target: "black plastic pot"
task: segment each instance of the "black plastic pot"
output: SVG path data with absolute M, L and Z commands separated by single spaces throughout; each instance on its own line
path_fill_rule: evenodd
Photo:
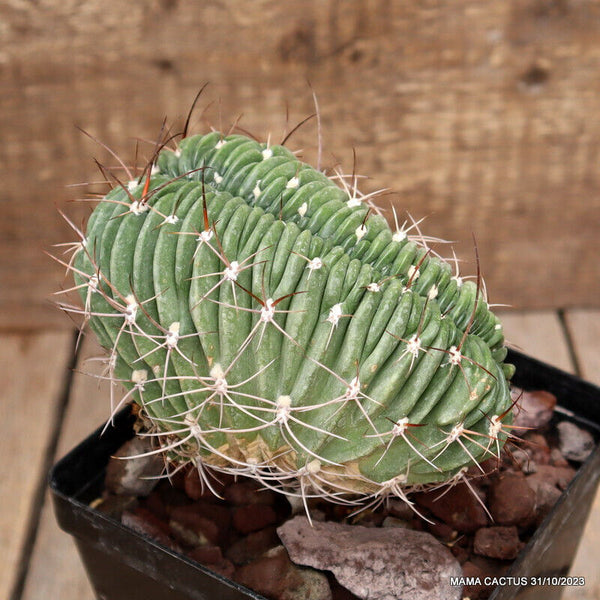
M 62 528 L 73 536 L 97 597 L 103 600 L 230 600 L 247 599 L 264 600 L 262 596 L 229 580 L 125 527 L 120 523 L 93 509 L 88 505 L 101 492 L 105 467 L 110 457 L 125 441 L 133 436 L 132 419 L 127 410 L 117 416 L 113 426 L 100 436 L 100 428 L 56 464 L 49 475 L 57 521 Z M 559 599 L 564 588 L 559 585 L 542 586 L 537 578 L 564 576 L 568 574 L 593 500 L 600 475 L 600 446 L 594 452 L 581 467 L 567 489 L 513 564 L 506 576 L 520 582 L 515 585 L 498 585 L 490 599 L 497 600 L 542 598 L 546 600 Z M 516 352 L 511 352 L 509 358 L 517 367 L 514 384 L 527 390 L 539 389 L 548 390 L 557 396 L 562 415 L 597 434 L 600 430 L 600 388 L 550 366 Z

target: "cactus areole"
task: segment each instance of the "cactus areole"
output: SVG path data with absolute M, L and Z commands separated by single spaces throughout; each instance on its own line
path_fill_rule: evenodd
M 63 305 L 64 309 L 80 313 L 108 352 L 106 376 L 128 389 L 122 401 L 135 400 L 151 424 L 150 434 L 171 464 L 194 463 L 208 484 L 207 469 L 252 476 L 262 484 L 302 498 L 321 497 L 351 505 L 462 479 L 470 466 L 498 455 L 507 436 L 512 416 L 508 381 L 514 369 L 507 363 L 501 324 L 489 308 L 479 281 L 465 280 L 430 248 L 419 231 L 391 227 L 376 208 L 343 177 L 331 178 L 301 161 L 285 147 L 260 143 L 245 136 L 214 133 L 183 138 L 175 151 L 164 147 L 139 178 L 117 185 L 96 205 L 69 265 L 84 306 Z

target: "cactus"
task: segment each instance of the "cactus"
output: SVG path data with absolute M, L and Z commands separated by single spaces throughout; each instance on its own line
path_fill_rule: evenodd
M 214 133 L 183 138 L 175 150 L 160 148 L 141 176 L 123 184 L 111 174 L 114 186 L 94 210 L 68 264 L 84 307 L 63 303 L 63 309 L 81 314 L 108 352 L 106 376 L 128 389 L 120 403 L 135 400 L 151 424 L 150 434 L 173 465 L 193 463 L 210 486 L 207 470 L 249 475 L 265 485 L 304 499 L 315 496 L 350 504 L 397 495 L 465 477 L 468 467 L 498 454 L 509 433 L 512 415 L 508 383 L 513 367 L 503 362 L 506 356 L 501 324 L 489 308 L 479 281 L 463 280 L 450 264 L 431 250 L 416 226 L 415 236 L 407 226 L 391 228 L 378 210 L 343 177 L 331 178 L 302 162 L 285 147 L 260 143 L 245 136 Z

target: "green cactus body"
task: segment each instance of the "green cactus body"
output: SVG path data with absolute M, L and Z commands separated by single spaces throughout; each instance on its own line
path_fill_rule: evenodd
M 267 146 L 240 135 L 211 134 L 183 139 L 176 152 L 163 149 L 143 198 L 145 180 L 112 190 L 96 207 L 72 267 L 84 304 L 83 313 L 101 342 L 110 351 L 109 376 L 123 382 L 153 424 L 155 434 L 172 458 L 229 472 L 247 473 L 288 493 L 323 496 L 340 501 L 419 488 L 458 477 L 471 465 L 499 453 L 511 420 L 508 382 L 513 368 L 503 362 L 506 354 L 501 326 L 475 284 L 452 275 L 452 267 L 402 231 L 392 231 L 385 219 L 322 173 L 303 163 L 282 146 Z

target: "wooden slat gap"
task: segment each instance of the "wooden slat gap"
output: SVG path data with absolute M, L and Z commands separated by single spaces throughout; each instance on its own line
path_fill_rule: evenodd
M 575 347 L 574 337 L 566 319 L 566 310 L 560 307 L 557 311 L 559 322 L 563 332 L 569 356 L 573 366 L 574 373 L 579 377 L 583 377 L 583 372 Z

